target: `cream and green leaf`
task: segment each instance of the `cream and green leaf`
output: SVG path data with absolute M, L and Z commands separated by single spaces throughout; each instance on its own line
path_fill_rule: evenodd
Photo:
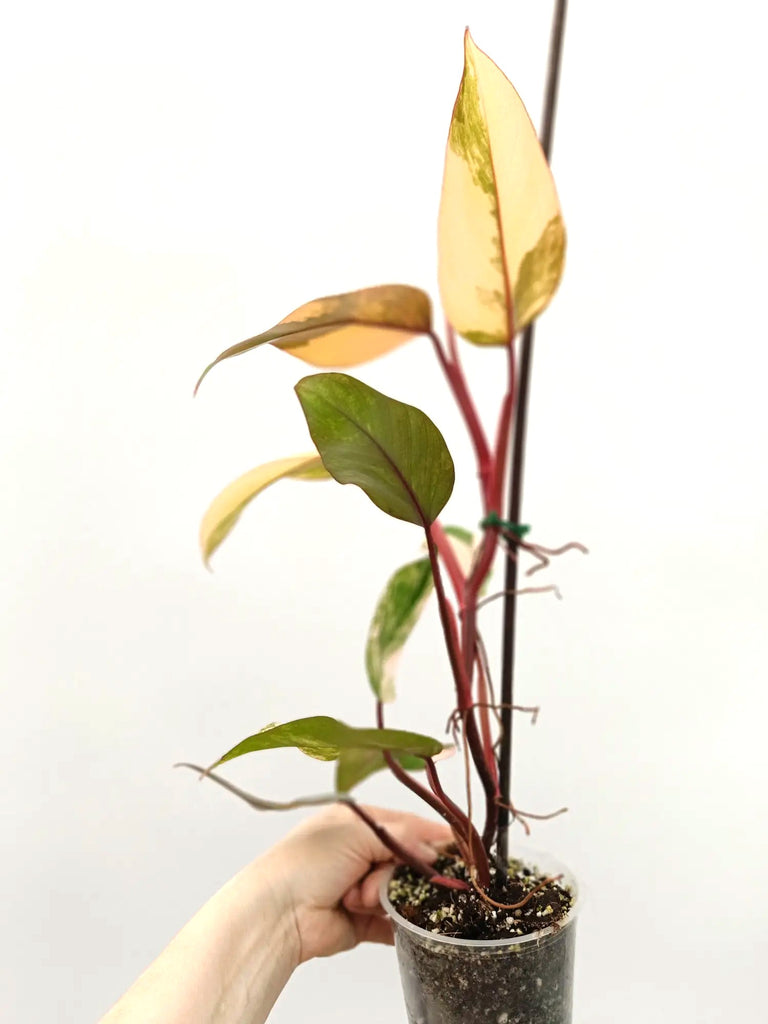
M 474 43 L 468 31 L 465 35 L 465 65 L 449 131 L 438 225 L 439 288 L 446 316 L 460 335 L 477 344 L 505 345 L 549 304 L 562 276 L 565 248 L 565 232 L 554 182 L 545 156 L 521 98 L 501 70 Z
M 431 525 L 451 496 L 454 482 L 454 465 L 445 441 L 436 426 L 421 410 L 386 396 L 358 380 L 343 373 L 324 373 L 303 378 L 295 388 L 304 412 L 312 438 L 327 470 L 339 483 L 358 485 L 378 507 L 395 518 L 423 526 Z
M 376 607 L 369 630 L 365 655 L 366 670 L 371 687 L 378 700 L 387 704 L 395 699 L 394 679 L 403 648 L 419 618 L 433 587 L 433 580 L 429 558 L 422 558 L 402 566 L 390 577 Z
M 259 494 L 278 480 L 289 479 L 308 481 L 327 480 L 330 476 L 317 453 L 279 459 L 254 468 L 233 481 L 218 494 L 205 513 L 200 528 L 200 545 L 204 561 L 208 565 L 211 557 L 236 524 L 244 508 Z
M 443 745 L 439 741 L 417 733 L 397 729 L 355 728 L 329 716 L 313 716 L 278 725 L 271 725 L 242 741 L 217 760 L 211 768 L 249 753 L 261 750 L 281 748 L 296 748 L 308 756 L 322 761 L 336 761 L 345 750 L 393 751 L 419 758 L 434 757 L 442 751 Z
M 369 628 L 365 656 L 366 669 L 370 686 L 378 700 L 387 704 L 395 699 L 394 680 L 402 651 L 418 620 L 433 589 L 433 580 L 429 558 L 424 557 L 402 566 L 390 577 L 379 599 Z M 454 526 L 444 528 L 454 553 L 464 573 L 468 573 L 473 551 L 473 536 L 470 531 Z
M 222 361 L 268 343 L 314 366 L 323 367 L 350 367 L 369 361 L 392 350 L 418 335 L 431 332 L 431 304 L 428 295 L 420 289 L 411 286 L 396 284 L 378 286 L 314 300 L 299 307 L 270 329 L 223 351 L 204 371 L 197 383 L 195 391 L 213 367 Z

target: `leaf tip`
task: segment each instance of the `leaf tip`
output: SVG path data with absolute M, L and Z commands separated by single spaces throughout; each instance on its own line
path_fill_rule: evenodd
M 211 370 L 218 360 L 215 360 L 206 367 L 198 379 L 195 385 L 193 392 L 193 398 L 197 396 L 200 387 L 203 381 Z
M 464 49 L 465 57 L 468 61 L 479 49 L 476 44 L 470 30 L 469 26 L 466 26 L 464 33 Z

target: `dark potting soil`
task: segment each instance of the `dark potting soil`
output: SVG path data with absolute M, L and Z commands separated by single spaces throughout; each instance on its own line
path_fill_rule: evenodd
M 564 886 L 553 881 L 531 896 L 524 906 L 514 910 L 495 908 L 475 893 L 435 887 L 406 868 L 397 868 L 389 888 L 390 901 L 402 917 L 425 930 L 417 933 L 404 928 L 396 928 L 396 943 L 409 1024 L 570 1024 L 571 1018 L 575 922 L 564 921 L 574 899 Z M 498 903 L 518 904 L 545 879 L 534 867 L 512 862 L 508 879 L 499 871 L 494 874 L 488 894 Z M 468 939 L 510 939 L 497 947 L 460 946 L 439 941 L 439 935 Z M 436 863 L 438 872 L 467 880 L 465 864 L 447 856 Z M 541 937 L 516 944 L 514 939 L 537 932 Z
M 475 891 L 456 890 L 433 885 L 405 865 L 396 869 L 389 887 L 389 898 L 398 913 L 411 923 L 428 931 L 462 939 L 499 939 L 523 936 L 562 923 L 573 903 L 573 897 L 565 886 L 556 881 L 550 882 L 525 900 L 529 893 L 545 882 L 547 876 L 519 861 L 511 860 L 508 877 L 495 868 L 491 867 L 491 884 L 486 894 L 495 902 L 509 906 L 527 901 L 516 909 L 500 909 L 487 902 Z M 436 873 L 470 882 L 465 863 L 453 855 L 439 857 L 434 866 Z

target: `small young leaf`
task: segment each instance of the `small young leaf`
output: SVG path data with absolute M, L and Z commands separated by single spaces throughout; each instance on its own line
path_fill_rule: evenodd
M 422 613 L 433 587 L 433 581 L 429 558 L 422 558 L 402 566 L 390 577 L 378 601 L 369 630 L 366 648 L 366 669 L 371 688 L 378 699 L 384 703 L 391 703 L 395 698 L 394 678 L 403 648 Z M 469 575 L 475 549 L 473 533 L 461 527 L 447 525 L 444 530 L 463 573 Z
M 337 792 L 348 792 L 369 776 L 387 767 L 384 756 L 381 751 L 359 748 L 352 748 L 342 751 L 337 761 L 335 780 Z M 408 771 L 423 770 L 425 766 L 425 759 L 394 751 L 393 755 L 403 768 Z
M 405 285 L 383 285 L 314 300 L 298 308 L 269 330 L 225 350 L 205 369 L 194 390 L 217 363 L 267 343 L 272 344 L 312 365 L 322 367 L 350 367 L 371 360 L 395 348 L 414 337 L 431 331 L 431 304 L 428 296 L 420 289 Z
M 366 651 L 366 668 L 371 688 L 378 699 L 385 703 L 391 702 L 395 698 L 394 683 L 395 673 L 400 654 L 425 605 L 433 586 L 430 562 L 428 558 L 423 558 L 401 567 L 390 577 L 376 607 L 369 630 Z
M 252 469 L 229 484 L 213 501 L 204 515 L 200 530 L 200 545 L 204 560 L 207 566 L 211 556 L 231 531 L 244 508 L 261 492 L 278 480 L 289 478 L 306 481 L 328 479 L 330 476 L 317 453 L 279 459 Z
M 450 525 L 444 528 L 444 532 L 448 536 L 449 542 L 461 569 L 465 576 L 469 575 L 476 550 L 476 543 L 474 533 L 462 527 Z
M 465 66 L 449 132 L 439 216 L 439 286 L 445 313 L 460 335 L 477 344 L 504 345 L 510 341 L 512 331 L 522 331 L 550 302 L 562 275 L 565 247 L 565 233 L 554 182 L 536 133 L 520 97 L 504 74 L 474 43 L 468 31 L 465 36 Z
M 316 716 L 292 721 L 283 725 L 271 726 L 245 739 L 222 756 L 211 768 L 253 751 L 286 747 L 294 747 L 311 757 L 327 761 L 336 760 L 343 750 L 354 748 L 376 750 L 392 750 L 422 757 L 433 757 L 443 749 L 441 742 L 420 734 L 395 729 L 353 728 L 338 720 L 327 716 Z
M 312 436 L 326 468 L 338 482 L 358 485 L 377 506 L 393 517 L 426 527 L 438 516 L 451 494 L 454 482 L 454 465 L 444 439 L 435 425 L 421 410 L 383 395 L 354 378 L 340 373 L 326 373 L 303 378 L 295 387 Z
M 349 749 L 341 752 L 336 764 L 336 792 L 347 792 L 370 775 L 388 767 L 382 752 L 362 749 Z M 392 755 L 404 770 L 411 771 L 423 770 L 425 766 L 425 759 L 397 751 L 390 751 Z M 453 744 L 443 745 L 442 751 L 433 757 L 434 762 L 448 759 L 456 754 L 456 748 Z

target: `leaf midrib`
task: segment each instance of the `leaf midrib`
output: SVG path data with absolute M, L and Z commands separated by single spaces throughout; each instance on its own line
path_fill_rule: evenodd
M 421 523 L 425 530 L 430 526 L 410 485 L 391 455 L 371 433 L 364 427 L 353 419 L 345 410 L 339 407 L 330 399 L 326 399 L 329 405 L 345 419 L 358 429 L 365 435 L 390 463 L 396 475 L 407 492 L 421 520 Z

